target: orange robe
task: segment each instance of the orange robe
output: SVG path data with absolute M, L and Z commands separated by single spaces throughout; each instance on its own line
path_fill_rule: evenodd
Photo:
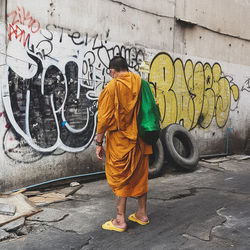
M 148 154 L 152 154 L 152 147 L 141 140 L 138 135 L 137 122 L 137 116 L 140 105 L 140 96 L 141 80 L 140 76 L 130 72 L 125 72 L 118 77 L 111 80 L 104 89 L 101 94 L 98 101 L 98 116 L 97 133 L 106 133 L 106 155 L 105 170 L 108 183 L 115 194 L 120 197 L 132 197 L 144 195 L 148 190 Z

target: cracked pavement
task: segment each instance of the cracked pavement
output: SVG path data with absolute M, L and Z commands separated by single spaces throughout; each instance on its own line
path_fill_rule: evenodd
M 27 249 L 77 249 L 81 250 L 100 249 L 220 249 L 250 249 L 250 167 L 250 160 L 241 160 L 232 159 L 216 163 L 208 163 L 200 160 L 198 169 L 191 173 L 181 173 L 169 168 L 163 176 L 149 181 L 148 205 L 148 215 L 151 223 L 143 227 L 128 220 L 128 230 L 123 233 L 102 230 L 101 225 L 106 221 L 114 217 L 116 212 L 114 196 L 105 180 L 101 180 L 84 183 L 83 187 L 74 194 L 72 200 L 51 204 L 43 208 L 44 211 L 26 219 L 24 225 L 19 229 L 16 237 L 0 242 L 0 249 Z M 130 198 L 127 203 L 127 216 L 136 210 L 136 199 Z M 70 188 L 66 187 L 62 189 L 66 192 Z

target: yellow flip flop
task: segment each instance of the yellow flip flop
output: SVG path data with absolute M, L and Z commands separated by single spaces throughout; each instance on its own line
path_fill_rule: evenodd
M 134 212 L 133 214 L 132 214 L 127 218 L 131 221 L 136 222 L 141 225 L 147 225 L 149 223 L 149 219 L 147 222 L 142 221 L 137 218 L 136 217 Z
M 124 232 L 126 229 L 119 228 L 113 225 L 112 220 L 105 222 L 102 226 L 102 228 L 106 230 L 110 230 L 120 232 Z

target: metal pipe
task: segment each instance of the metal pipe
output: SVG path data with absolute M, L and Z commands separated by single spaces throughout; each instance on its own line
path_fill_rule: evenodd
M 97 172 L 85 174 L 82 174 L 73 176 L 63 177 L 55 179 L 54 179 L 47 181 L 32 185 L 16 189 L 17 190 L 13 190 L 7 193 L 11 193 L 16 192 L 22 189 L 28 189 L 36 187 L 43 185 L 48 184 L 55 182 L 64 180 L 77 178 L 82 177 L 98 175 L 103 174 L 106 172 L 104 171 L 100 171 L 102 172 Z
M 233 129 L 231 128 L 227 128 L 227 134 L 226 147 L 226 153 L 228 156 L 229 152 L 229 131 Z
M 200 159 L 207 159 L 217 157 L 223 157 L 228 155 L 225 153 L 218 154 L 220 153 L 217 154 L 212 154 L 204 155 L 200 155 Z

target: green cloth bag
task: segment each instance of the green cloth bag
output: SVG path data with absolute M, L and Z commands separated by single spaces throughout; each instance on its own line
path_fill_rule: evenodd
M 158 105 L 157 105 L 153 94 L 148 82 L 142 79 L 141 80 L 141 103 L 138 116 L 137 118 L 138 130 L 139 135 L 143 141 L 144 141 L 149 144 L 154 144 L 158 140 L 160 133 L 160 125 L 161 117 Z

